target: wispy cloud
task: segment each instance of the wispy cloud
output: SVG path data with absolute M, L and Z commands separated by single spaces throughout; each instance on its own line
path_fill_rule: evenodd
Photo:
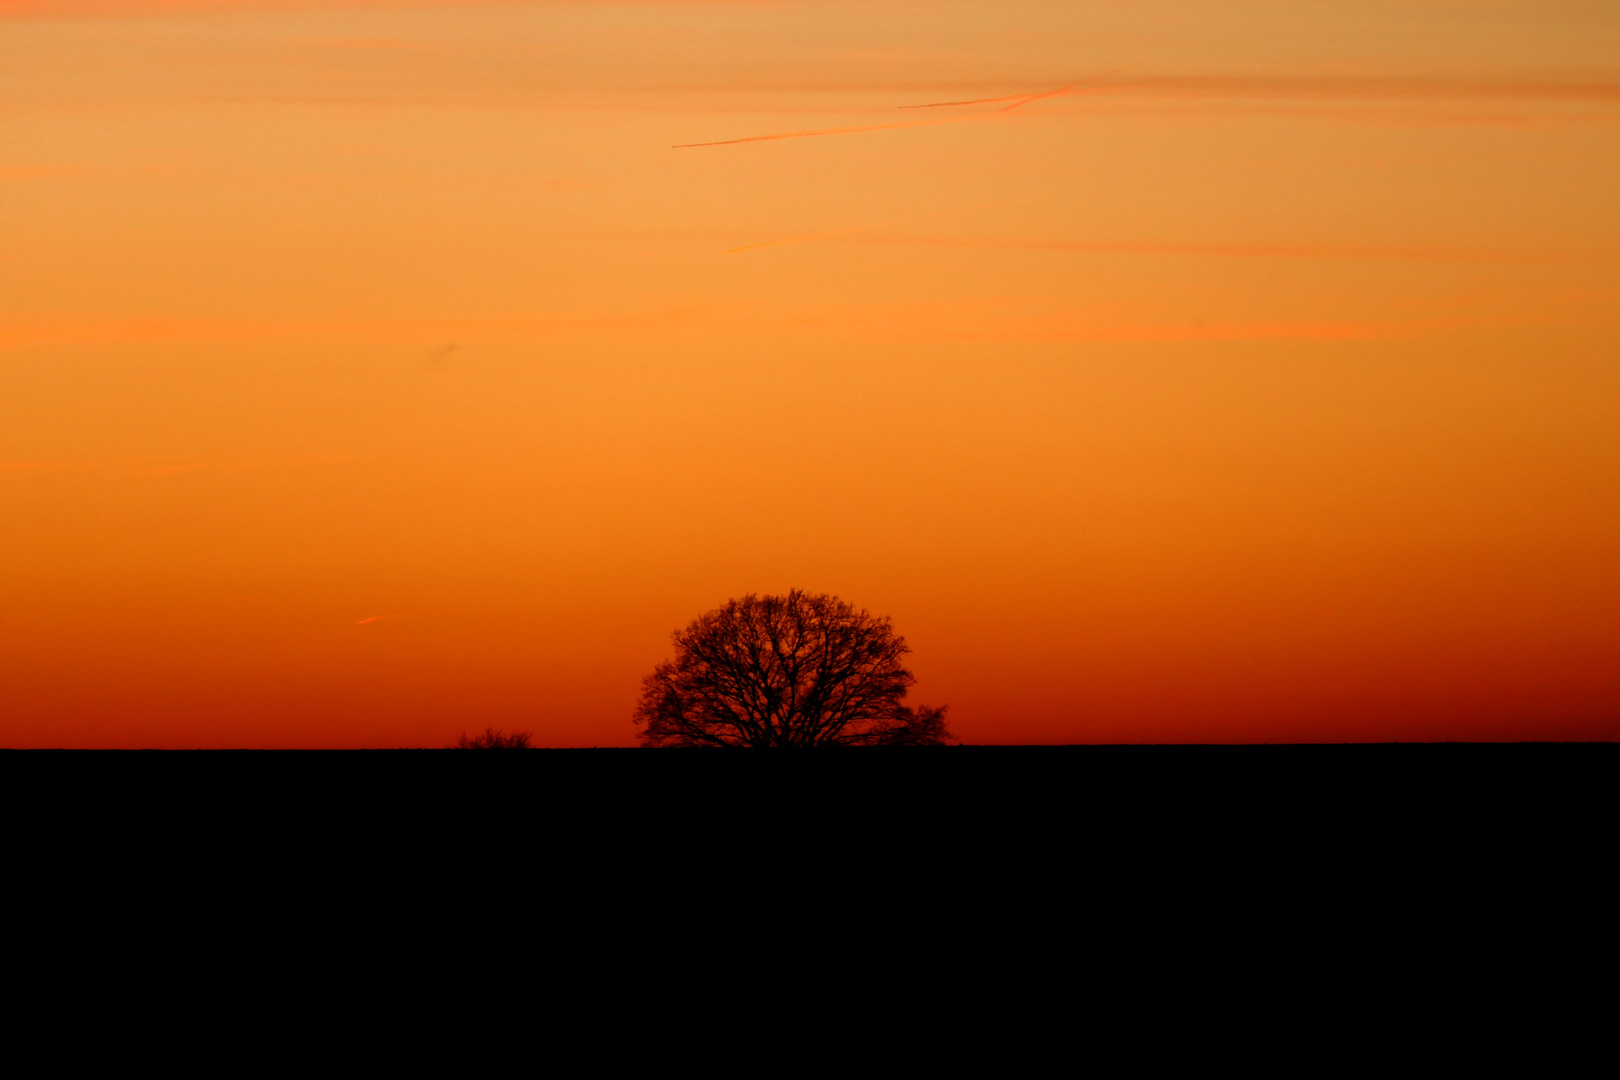
M 875 336 L 883 340 L 970 343 L 1182 343 L 1260 341 L 1341 341 L 1411 339 L 1459 329 L 1472 324 L 1456 319 L 1372 320 L 1273 320 L 1185 322 L 1113 322 L 1078 319 L 1060 312 L 1046 315 L 962 318 L 954 321 L 946 317 L 877 327 Z
M 917 109 L 927 109 L 972 106 L 976 105 L 1028 100 L 1031 95 L 1025 94 L 1014 94 L 995 97 L 971 99 L 898 106 L 900 110 Z
M 378 8 L 391 7 L 423 6 L 420 0 L 412 4 L 411 0 L 0 0 L 0 18 L 119 17 L 217 11 L 279 11 L 305 9 Z M 476 6 L 481 0 L 432 0 L 439 6 Z
M 1344 244 L 1313 242 L 1273 243 L 1235 241 L 1224 242 L 1126 241 L 1077 241 L 1011 238 L 882 234 L 879 227 L 836 230 L 776 242 L 783 243 L 834 240 L 886 246 L 955 248 L 993 250 L 1069 252 L 1080 254 L 1163 255 L 1220 258 L 1263 258 L 1531 264 L 1603 264 L 1620 262 L 1620 251 L 1604 253 L 1408 244 Z
M 337 340 L 434 348 L 431 343 L 465 335 L 485 334 L 542 337 L 571 333 L 680 327 L 701 321 L 700 314 L 688 309 L 661 309 L 644 311 L 552 314 L 543 313 L 469 318 L 300 320 L 229 320 L 198 318 L 0 318 L 0 350 L 34 346 L 211 343 L 227 342 L 254 343 Z
M 1036 101 L 1062 95 L 1073 92 L 1077 89 L 1078 84 L 1070 84 L 1037 94 L 1031 95 L 1006 105 L 998 111 L 1002 113 L 1010 112 Z
M 1385 77 L 1198 75 L 1194 74 L 1127 75 L 1127 69 L 1117 69 L 1058 87 L 1037 92 L 896 106 L 903 110 L 962 108 L 999 104 L 1002 108 L 953 117 L 948 120 L 857 125 L 771 133 L 729 139 L 677 144 L 674 148 L 714 147 L 822 136 L 887 131 L 934 124 L 992 120 L 1036 102 L 1080 95 L 1206 101 L 1336 102 L 1481 103 L 1620 105 L 1620 82 L 1599 80 L 1542 80 L 1502 77 L 1445 78 Z
M 230 455 L 165 456 L 161 455 L 74 459 L 0 461 L 0 476 L 75 473 L 104 474 L 121 477 L 161 477 L 203 471 L 242 472 L 274 468 L 357 462 L 363 459 L 355 455 L 337 454 L 236 454 Z
M 722 146 L 832 135 L 870 132 L 954 124 L 981 118 L 975 117 L 958 117 L 940 120 L 905 122 L 817 129 L 776 133 L 723 140 L 681 144 L 673 144 L 676 149 Z
M 1075 92 L 1083 88 L 1082 84 L 1074 83 L 1038 93 L 974 101 L 939 103 L 930 105 L 904 106 L 899 108 L 938 108 L 954 105 L 973 105 L 1004 101 L 1012 102 L 998 110 L 942 119 L 816 129 L 774 133 L 730 139 L 673 145 L 676 149 L 722 146 L 822 136 L 861 133 L 980 121 L 993 118 L 1035 101 Z M 1083 86 L 1091 86 L 1090 80 Z
M 1620 102 L 1620 82 L 1600 80 L 1552 80 L 1502 76 L 1444 77 L 1266 76 L 1176 74 L 1117 74 L 1094 84 L 1099 92 L 1140 95 L 1163 95 L 1189 97 L 1300 99 L 1501 100 L 1560 102 Z
M 1031 102 L 1068 93 L 1080 87 L 1081 83 L 1071 83 L 1054 89 L 1039 92 L 1008 95 L 997 97 L 898 106 L 899 109 L 925 109 L 972 106 L 977 105 L 1010 102 L 998 111 L 1005 112 L 1012 111 Z M 1118 72 L 1117 70 L 1086 80 L 1086 85 L 1092 85 Z

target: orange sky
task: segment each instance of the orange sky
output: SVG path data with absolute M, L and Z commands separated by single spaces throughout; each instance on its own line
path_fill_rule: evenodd
M 1620 9 L 1603 2 L 1057 2 L 463 3 L 0 0 L 0 746 L 438 746 L 485 724 L 531 729 L 540 745 L 629 745 L 639 678 L 669 653 L 668 632 L 730 596 L 799 586 L 889 614 L 913 645 L 920 701 L 950 703 L 954 730 L 967 742 L 1617 738 L 1620 729 Z

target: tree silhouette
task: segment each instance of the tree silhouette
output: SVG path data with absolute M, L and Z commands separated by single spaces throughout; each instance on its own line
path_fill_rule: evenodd
M 900 702 L 916 679 L 901 663 L 910 649 L 885 618 L 877 618 L 832 596 L 792 590 L 785 596 L 744 596 L 703 615 L 673 635 L 676 659 L 661 664 L 646 679 L 634 719 L 647 746 L 724 746 L 770 748 L 826 746 L 941 746 L 949 736 L 942 707 L 908 708 Z
M 464 732 L 459 738 L 454 749 L 528 749 L 532 736 L 528 731 L 508 732 L 487 727 L 485 732 L 470 737 Z

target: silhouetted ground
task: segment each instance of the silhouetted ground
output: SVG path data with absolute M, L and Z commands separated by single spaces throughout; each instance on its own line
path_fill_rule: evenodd
M 1408 846 L 1463 837 L 1504 843 L 1552 828 L 1567 830 L 1610 819 L 1620 750 L 1616 744 L 1403 744 L 1399 745 L 966 747 L 914 750 L 854 750 L 796 754 L 673 750 L 544 750 L 492 755 L 407 751 L 328 753 L 0 752 L 0 794 L 12 822 L 47 821 L 86 812 L 106 831 L 144 829 L 183 835 L 228 821 L 244 838 L 303 827 L 376 834 L 378 843 L 406 835 L 452 843 L 567 844 L 602 833 L 621 845 L 729 842 L 764 831 L 788 842 L 971 846 L 1040 840 L 1077 852 L 1136 839 L 1161 844 L 1280 843 L 1293 836 L 1382 838 Z
M 274 940 L 291 925 L 336 935 L 319 956 L 345 955 L 353 941 L 385 942 L 415 965 L 419 935 L 447 937 L 500 971 L 547 972 L 574 949 L 591 956 L 593 1008 L 649 957 L 686 977 L 744 942 L 770 971 L 856 971 L 855 987 L 896 977 L 991 998 L 1069 1039 L 1075 986 L 1158 1020 L 1165 993 L 1187 1010 L 1244 1004 L 1281 1032 L 1293 1014 L 1321 1014 L 1320 984 L 1363 987 L 1368 1006 L 1427 1017 L 1438 985 L 1498 988 L 1506 964 L 1583 955 L 1599 903 L 1607 917 L 1617 745 L 1270 746 L 1266 747 L 982 747 L 785 754 L 663 750 L 298 753 L 0 753 L 0 790 L 14 891 L 44 913 L 92 905 L 120 936 L 151 935 L 154 923 L 127 919 L 128 897 L 165 907 L 174 934 L 193 934 L 199 918 L 233 919 L 232 940 Z

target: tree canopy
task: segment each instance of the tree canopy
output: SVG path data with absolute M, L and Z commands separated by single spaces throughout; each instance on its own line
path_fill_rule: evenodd
M 794 590 L 783 596 L 744 596 L 703 615 L 673 634 L 675 658 L 659 665 L 645 680 L 635 719 L 644 745 L 785 748 L 824 746 L 941 746 L 948 737 L 943 707 L 908 708 L 901 701 L 916 679 L 901 661 L 911 651 L 886 618 L 875 617 L 832 596 Z

